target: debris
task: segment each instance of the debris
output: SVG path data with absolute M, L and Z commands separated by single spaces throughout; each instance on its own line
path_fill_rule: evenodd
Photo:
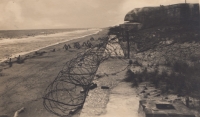
M 116 75 L 118 73 L 113 73 L 110 75 Z
M 63 49 L 68 50 L 69 46 L 68 48 L 68 45 L 65 44 L 63 47 Z
M 74 44 L 74 48 L 80 49 L 81 47 L 81 46 L 79 42 L 75 42 Z
M 83 89 L 79 92 L 81 93 L 85 93 L 87 91 Z
M 92 83 L 89 88 L 91 90 L 97 87 L 97 84 L 93 83 Z
M 16 111 L 14 115 L 14 117 L 18 117 L 19 114 L 24 111 L 25 108 L 23 106 L 22 108 Z
M 86 42 L 83 42 L 82 47 L 83 45 L 83 47 L 87 45 Z
M 90 48 L 93 46 L 91 42 L 88 40 L 86 44 L 87 47 Z
M 109 89 L 109 87 L 107 86 L 101 86 L 101 89 Z
M 69 114 L 73 115 L 74 114 L 83 107 L 81 106 L 79 106 L 79 107 L 70 111 Z
M 90 41 L 94 41 L 94 38 L 92 37 L 91 36 Z
M 96 77 L 99 78 L 103 77 L 105 75 L 96 74 Z

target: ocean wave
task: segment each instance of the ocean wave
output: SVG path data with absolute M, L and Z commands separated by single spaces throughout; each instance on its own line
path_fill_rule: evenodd
M 85 30 L 78 30 L 67 32 L 59 33 L 48 35 L 41 35 L 33 37 L 24 38 L 18 39 L 6 39 L 0 40 L 0 45 L 1 49 L 0 56 L 0 62 L 2 62 L 9 59 L 10 58 L 14 58 L 20 56 L 18 55 L 23 55 L 48 47 L 62 43 L 72 40 L 81 38 L 98 33 L 102 29 L 89 29 Z M 21 45 L 23 46 L 20 46 Z

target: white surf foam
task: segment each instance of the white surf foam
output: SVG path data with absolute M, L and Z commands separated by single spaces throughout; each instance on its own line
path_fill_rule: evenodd
M 57 42 L 49 45 L 37 48 L 30 51 L 16 53 L 6 58 L 4 58 L 0 59 L 0 62 L 3 62 L 9 59 L 10 58 L 14 58 L 20 56 L 18 55 L 23 55 L 36 51 L 43 49 L 47 47 L 53 46 L 61 43 L 67 42 L 72 40 L 81 38 L 95 34 L 96 34 L 102 30 L 103 29 L 90 29 L 87 31 L 95 31 L 94 33 L 83 35 L 84 36 L 75 37 L 62 41 Z M 78 30 L 76 31 L 69 32 L 63 33 L 62 37 L 63 36 L 68 34 L 72 34 L 76 35 L 74 34 L 84 32 L 87 30 Z M 37 36 L 38 37 L 54 37 L 62 35 L 59 33 L 59 34 L 44 35 L 46 36 L 43 35 Z M 2 43 L 9 43 L 8 41 L 11 39 L 7 40 L 9 39 L 4 39 L 6 40 L 1 40 Z M 9 42 L 12 43 L 12 41 Z M 1 42 L 0 44 L 1 46 Z

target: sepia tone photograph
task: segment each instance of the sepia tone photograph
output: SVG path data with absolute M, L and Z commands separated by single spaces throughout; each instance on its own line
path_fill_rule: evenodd
M 0 0 L 0 117 L 200 117 L 200 15 L 199 0 Z

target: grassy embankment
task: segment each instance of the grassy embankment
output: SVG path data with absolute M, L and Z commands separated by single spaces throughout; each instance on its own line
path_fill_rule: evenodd
M 171 26 L 165 26 L 155 27 L 147 29 L 143 29 L 136 31 L 129 31 L 130 44 L 130 48 L 131 52 L 130 57 L 133 61 L 133 67 L 138 66 L 139 70 L 135 72 L 131 69 L 127 71 L 127 77 L 124 81 L 133 82 L 133 86 L 137 86 L 139 82 L 148 81 L 153 83 L 156 87 L 161 89 L 162 93 L 171 93 L 181 95 L 189 96 L 197 98 L 200 98 L 200 77 L 199 79 L 200 73 L 200 61 L 199 63 L 200 55 L 199 51 L 200 47 L 199 38 L 200 40 L 199 30 L 199 26 L 177 25 L 173 25 Z M 114 33 L 118 35 L 121 40 L 121 45 L 125 53 L 127 53 L 126 41 L 122 41 L 127 36 L 122 37 L 120 27 L 114 27 L 110 29 L 110 34 Z

